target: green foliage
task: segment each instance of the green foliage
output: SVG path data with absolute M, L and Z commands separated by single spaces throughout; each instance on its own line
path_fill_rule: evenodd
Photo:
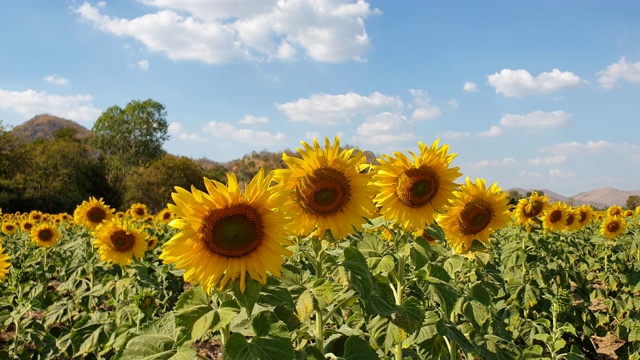
M 640 196 L 636 195 L 632 195 L 628 197 L 626 201 L 626 205 L 627 209 L 634 209 L 639 206 L 640 206 Z

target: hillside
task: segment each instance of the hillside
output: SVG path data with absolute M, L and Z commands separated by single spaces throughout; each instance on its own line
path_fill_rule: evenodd
M 607 187 L 580 193 L 576 195 L 568 197 L 555 193 L 547 189 L 539 189 L 545 193 L 543 194 L 550 197 L 550 201 L 562 201 L 575 206 L 579 206 L 583 204 L 589 204 L 596 208 L 603 209 L 615 204 L 616 205 L 625 206 L 629 196 L 636 195 L 640 196 L 640 190 L 636 190 L 628 191 Z M 505 190 L 508 192 L 513 191 L 517 191 L 521 196 L 525 196 L 526 193 L 530 191 L 535 191 L 533 189 L 512 188 Z
M 12 131 L 17 137 L 22 139 L 25 141 L 31 141 L 42 138 L 52 139 L 53 135 L 52 134 L 57 130 L 70 127 L 76 129 L 77 131 L 76 137 L 80 139 L 86 138 L 92 133 L 87 128 L 73 121 L 47 114 L 43 114 L 36 116 L 20 125 L 15 127 Z

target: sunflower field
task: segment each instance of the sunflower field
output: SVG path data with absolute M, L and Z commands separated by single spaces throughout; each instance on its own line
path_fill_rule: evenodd
M 124 211 L 117 211 L 95 196 L 78 205 L 73 213 L 2 213 L 0 257 L 0 359 L 350 359 L 640 359 L 640 210 L 614 206 L 599 212 L 588 206 L 573 207 L 536 193 L 511 206 L 503 189 L 482 179 L 464 179 L 447 145 L 418 143 L 419 151 L 384 155 L 370 165 L 358 149 L 342 150 L 337 137 L 334 141 L 303 143 L 294 155 L 282 154 L 287 168 L 259 173 L 245 185 L 229 172 L 226 183 L 204 179 L 205 190 L 176 188 L 166 209 L 150 214 L 146 204 L 136 203 Z

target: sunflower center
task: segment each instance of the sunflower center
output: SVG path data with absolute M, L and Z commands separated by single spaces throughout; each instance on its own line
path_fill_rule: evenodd
M 164 212 L 162 217 L 164 221 L 165 220 L 169 220 L 170 219 L 172 214 L 170 213 L 172 212 Z
M 49 229 L 43 229 L 39 231 L 37 235 L 39 240 L 44 241 L 42 242 L 47 242 L 51 241 L 54 236 L 53 231 Z
M 579 214 L 578 223 L 581 224 L 587 219 L 587 213 L 582 211 Z
M 532 218 L 538 216 L 543 209 L 544 205 L 543 201 L 535 200 L 531 202 L 524 208 L 524 215 L 529 218 Z
M 136 239 L 134 235 L 129 233 L 125 230 L 117 230 L 111 234 L 110 239 L 112 245 L 117 252 L 126 252 L 130 250 L 134 247 Z
M 349 183 L 344 174 L 339 171 L 332 168 L 319 168 L 299 180 L 296 186 L 296 192 L 299 203 L 302 208 L 308 212 L 318 216 L 330 216 L 342 210 L 350 200 L 351 192 L 351 188 Z
M 31 230 L 33 228 L 33 224 L 27 222 L 23 224 L 23 228 L 27 231 Z
M 489 224 L 493 216 L 493 210 L 490 203 L 482 199 L 474 199 L 465 205 L 464 209 L 458 214 L 457 223 L 463 234 L 468 235 L 474 235 L 485 229 Z
M 136 208 L 135 210 L 135 214 L 139 216 L 144 216 L 145 214 L 145 210 L 142 208 Z
M 103 209 L 99 207 L 94 207 L 87 211 L 87 218 L 93 223 L 99 223 L 103 221 L 106 217 L 106 211 Z
M 262 242 L 264 238 L 264 228 L 261 215 L 256 209 L 248 205 L 240 204 L 228 208 L 212 210 L 204 220 L 200 230 L 201 238 L 206 247 L 213 253 L 226 257 L 242 257 L 254 251 Z
M 439 181 L 436 173 L 431 167 L 424 165 L 418 168 L 412 168 L 407 170 L 400 174 L 397 181 L 396 192 L 400 201 L 407 206 L 413 208 L 417 208 L 422 206 L 431 201 L 439 189 Z
M 568 226 L 571 226 L 573 223 L 575 219 L 575 216 L 572 214 L 568 214 L 565 224 Z
M 550 213 L 549 218 L 550 222 L 552 223 L 556 223 L 560 221 L 561 220 L 563 215 L 561 210 L 554 210 Z
M 614 221 L 607 223 L 607 231 L 611 233 L 615 233 L 619 230 L 620 226 L 619 222 L 615 221 Z

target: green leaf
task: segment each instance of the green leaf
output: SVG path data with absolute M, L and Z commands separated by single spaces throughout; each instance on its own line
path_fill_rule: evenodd
M 275 313 L 268 311 L 263 311 L 255 315 L 252 320 L 252 326 L 257 337 L 259 337 L 268 335 L 282 337 L 288 337 L 289 333 L 287 328 L 285 324 L 277 317 Z
M 427 275 L 431 277 L 436 278 L 446 283 L 448 283 L 452 280 L 447 271 L 441 266 L 434 263 L 429 263 L 426 267 Z
M 332 284 L 324 279 L 319 279 L 314 283 L 314 287 L 311 290 L 315 298 L 318 302 L 318 305 L 320 309 L 328 307 L 332 303 L 334 296 L 334 290 Z
M 244 336 L 238 333 L 233 333 L 224 345 L 223 354 L 223 358 L 227 360 L 271 360 L 294 359 L 295 354 L 292 342 L 288 339 L 276 337 L 259 337 L 253 338 L 251 342 L 247 341 Z
M 260 297 L 258 301 L 261 304 L 274 306 L 278 306 L 283 305 L 288 306 L 292 308 L 294 307 L 294 302 L 290 292 L 285 288 L 281 286 L 262 286 L 261 289 Z
M 183 308 L 202 305 L 210 305 L 211 301 L 211 297 L 199 286 L 197 286 L 189 289 L 181 294 L 176 304 L 175 309 L 179 310 Z
M 420 329 L 422 326 L 424 319 L 424 311 L 420 303 L 420 301 L 412 297 L 406 299 L 402 305 L 397 307 L 396 311 L 393 315 L 392 320 L 393 323 L 403 329 L 406 333 L 411 334 Z
M 366 300 L 365 304 L 367 313 L 371 315 L 390 316 L 394 311 L 396 307 L 394 301 L 387 298 L 382 297 L 377 294 L 373 294 Z
M 239 281 L 233 281 L 231 288 L 239 304 L 246 309 L 248 316 L 251 316 L 252 310 L 258 299 L 260 295 L 261 288 L 261 284 L 249 277 L 247 277 L 245 281 L 245 290 L 243 293 L 240 289 Z
M 186 340 L 194 341 L 203 338 L 208 332 L 213 322 L 215 313 L 214 309 L 209 305 L 199 305 L 180 309 L 175 315 L 176 325 L 185 329 L 181 332 L 181 336 Z
M 317 302 L 313 296 L 310 290 L 307 290 L 301 294 L 298 299 L 296 303 L 296 310 L 299 318 L 302 322 L 306 322 L 311 316 L 313 314 L 314 310 L 318 309 Z
M 371 295 L 372 285 L 371 274 L 368 269 L 366 261 L 363 255 L 354 247 L 348 247 L 344 249 L 345 260 L 342 265 L 350 272 L 350 285 L 363 299 L 367 299 Z
M 450 323 L 443 319 L 441 319 L 436 323 L 436 327 L 440 336 L 445 336 L 449 339 L 456 343 L 464 352 L 471 353 L 477 353 L 479 352 L 477 347 L 467 339 L 464 335 L 455 325 Z
M 477 330 L 481 329 L 485 323 L 490 317 L 490 312 L 488 308 L 484 305 L 477 301 L 472 299 L 473 300 L 466 301 L 463 306 L 463 313 L 465 316 Z
M 395 266 L 395 264 L 394 257 L 390 255 L 384 255 L 380 260 L 373 271 L 371 272 L 375 275 L 377 274 L 388 273 L 394 270 Z
M 155 334 L 144 334 L 132 338 L 127 344 L 119 359 L 136 360 L 179 360 L 194 359 L 196 356 L 195 349 L 190 345 L 184 345 L 178 348 L 174 348 L 175 342 L 171 337 L 165 335 Z
M 367 360 L 379 358 L 379 357 L 375 350 L 364 340 L 359 337 L 354 335 L 355 336 L 349 336 L 346 341 L 344 347 L 344 358 L 348 360 Z

